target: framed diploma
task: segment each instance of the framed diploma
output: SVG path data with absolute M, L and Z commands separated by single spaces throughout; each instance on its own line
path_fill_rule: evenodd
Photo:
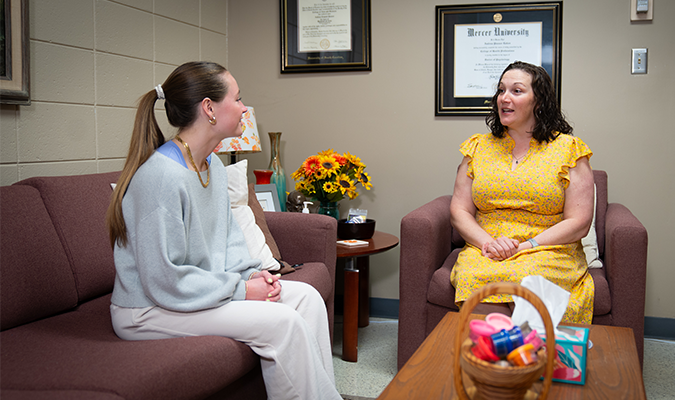
M 370 0 L 280 0 L 281 16 L 281 73 L 358 71 L 371 71 Z
M 436 91 L 435 116 L 454 116 L 487 115 L 501 74 L 508 65 L 515 61 L 523 61 L 543 67 L 551 77 L 560 103 L 561 57 L 562 1 L 531 3 L 436 6 Z

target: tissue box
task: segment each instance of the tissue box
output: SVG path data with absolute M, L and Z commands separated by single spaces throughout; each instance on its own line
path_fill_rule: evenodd
M 557 353 L 555 363 L 552 380 L 558 382 L 562 382 L 585 385 L 589 328 L 558 326 L 558 332 L 555 339 Z M 540 336 L 546 342 L 545 333 Z

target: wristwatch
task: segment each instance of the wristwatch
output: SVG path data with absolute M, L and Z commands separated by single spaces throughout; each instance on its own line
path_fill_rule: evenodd
M 540 245 L 532 238 L 527 240 L 532 246 L 532 248 L 538 247 Z

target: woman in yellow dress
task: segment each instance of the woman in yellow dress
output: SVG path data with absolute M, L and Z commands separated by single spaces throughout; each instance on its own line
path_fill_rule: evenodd
M 515 62 L 507 67 L 500 78 L 497 91 L 492 100 L 492 109 L 486 120 L 492 133 L 474 135 L 461 145 L 460 150 L 464 157 L 459 167 L 450 209 L 453 226 L 467 242 L 452 271 L 451 281 L 456 290 L 455 302 L 460 305 L 477 289 L 491 282 L 519 282 L 528 275 L 540 275 L 571 293 L 563 321 L 590 324 L 593 312 L 594 284 L 588 270 L 581 240 L 589 231 L 593 214 L 594 190 L 593 174 L 589 162 L 592 152 L 584 142 L 571 135 L 572 128 L 565 120 L 556 101 L 551 79 L 543 68 L 522 62 Z M 509 314 L 514 305 L 510 295 L 495 295 L 487 298 L 476 308 L 476 312 L 500 311 Z

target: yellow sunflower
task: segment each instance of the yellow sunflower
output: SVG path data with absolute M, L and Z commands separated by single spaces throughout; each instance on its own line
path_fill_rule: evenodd
M 342 193 L 343 194 L 348 191 L 353 190 L 355 190 L 355 186 L 354 182 L 350 179 L 348 175 L 344 174 L 342 174 L 337 178 L 337 182 Z
M 340 167 L 339 163 L 331 156 L 319 156 L 320 167 L 326 171 L 326 175 L 329 176 L 337 173 L 337 172 Z
M 362 185 L 365 189 L 370 190 L 372 186 L 372 185 L 369 174 L 364 171 L 363 168 L 359 168 L 356 173 L 355 177 Z
M 359 157 L 353 156 L 348 152 L 344 154 L 344 156 L 347 160 L 349 162 L 354 165 L 357 169 L 364 168 L 365 168 L 365 164 L 362 163 Z
M 335 153 L 335 152 L 332 148 L 318 153 L 318 156 L 330 156 Z
M 322 168 L 318 168 L 314 173 L 314 175 L 308 178 L 311 181 L 315 181 L 321 180 L 326 178 L 329 174 L 327 170 Z
M 311 182 L 305 181 L 299 181 L 301 182 L 297 182 L 295 188 L 296 190 L 310 194 L 312 194 L 316 193 L 315 189 Z
M 334 193 L 340 190 L 338 185 L 334 182 L 330 181 L 326 182 L 325 182 L 323 186 L 323 190 L 327 193 Z
M 352 189 L 347 191 L 346 194 L 348 195 L 349 199 L 353 199 L 357 197 L 358 196 L 358 192 L 357 192 L 355 187 Z

